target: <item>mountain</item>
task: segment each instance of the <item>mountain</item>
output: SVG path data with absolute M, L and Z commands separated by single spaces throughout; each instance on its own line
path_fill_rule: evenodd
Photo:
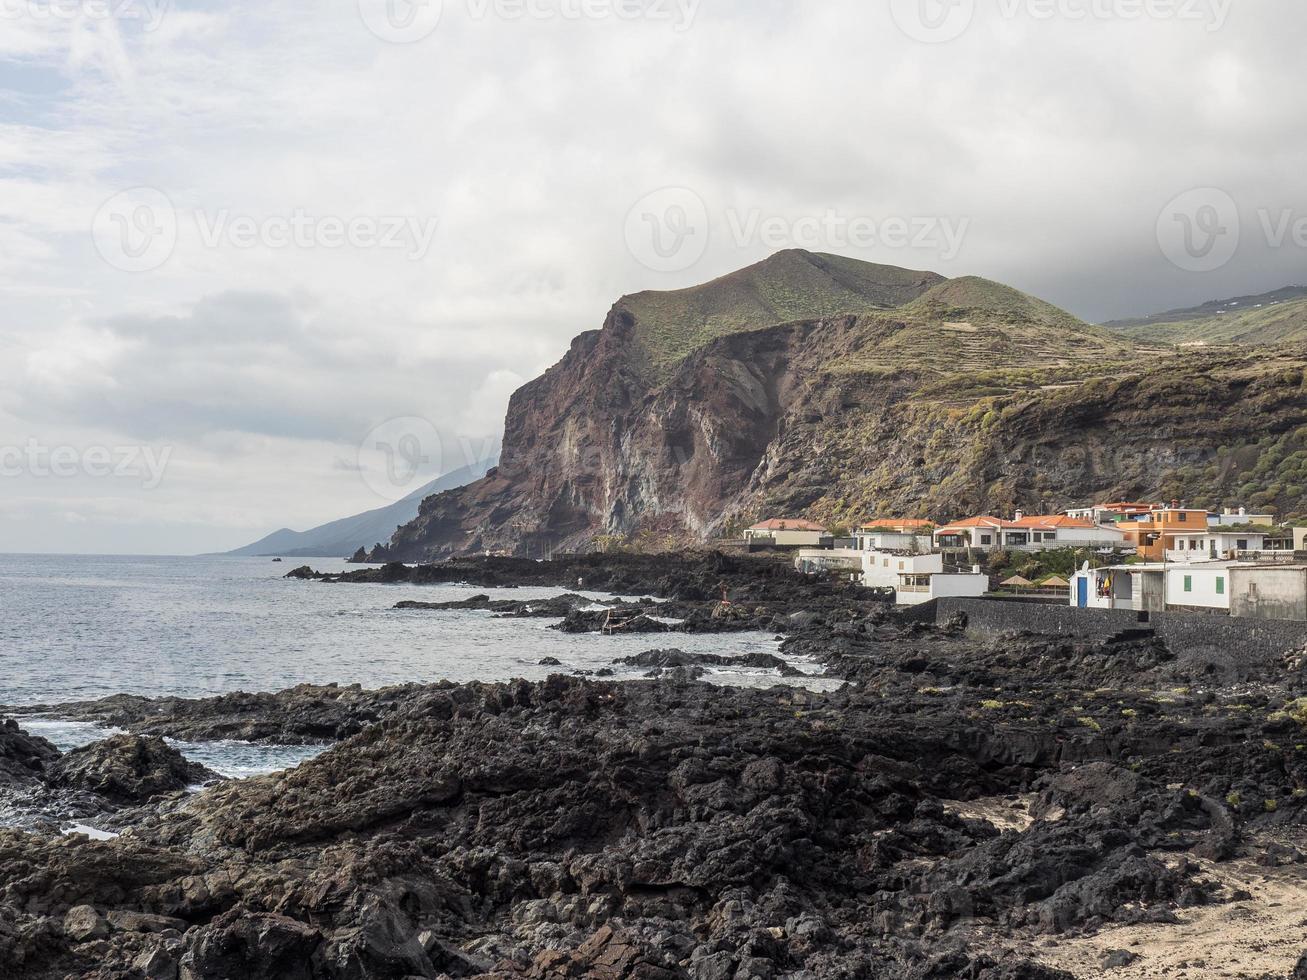
M 698 288 L 625 297 L 614 305 L 601 329 L 580 335 L 557 364 L 514 394 L 509 404 L 501 465 L 480 482 L 429 499 L 376 558 L 427 559 L 481 549 L 532 555 L 621 539 L 642 546 L 677 545 L 732 535 L 759 518 L 785 516 L 848 524 L 874 514 L 945 519 L 983 512 L 1044 511 L 1105 498 L 1183 498 L 1196 506 L 1235 503 L 1307 514 L 1307 347 L 1252 354 L 1237 348 L 1187 349 L 1142 345 L 1001 283 L 874 266 L 832 256 L 790 251 Z
M 915 298 L 944 279 L 940 275 L 857 261 L 839 256 L 785 250 L 760 263 L 700 286 L 674 291 L 648 291 L 621 298 L 613 309 L 615 314 L 628 316 L 634 324 L 631 347 L 639 359 L 648 361 L 655 375 L 662 376 L 685 356 L 715 338 L 758 327 L 821 316 L 891 309 Z
M 482 478 L 493 465 L 493 461 L 487 461 L 442 476 L 395 503 L 357 515 L 337 520 L 306 531 L 279 530 L 254 543 L 226 554 L 233 556 L 323 557 L 350 557 L 360 548 L 371 549 L 378 543 L 388 541 L 398 527 L 411 521 L 417 516 L 421 501 L 427 497 L 464 486 Z
M 1210 301 L 1197 307 L 1173 310 L 1147 317 L 1109 322 L 1104 326 L 1132 339 L 1145 342 L 1198 345 L 1238 344 L 1243 345 L 1265 345 L 1307 342 L 1307 286 L 1291 286 L 1263 294 Z

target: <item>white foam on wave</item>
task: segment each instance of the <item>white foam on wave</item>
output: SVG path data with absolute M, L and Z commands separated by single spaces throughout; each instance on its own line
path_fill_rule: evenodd
M 89 825 L 78 823 L 74 823 L 60 832 L 66 836 L 83 835 L 93 840 L 102 841 L 112 840 L 120 836 L 119 834 L 98 829 Z
M 167 738 L 167 742 L 192 762 L 197 762 L 228 778 L 242 779 L 292 768 L 324 751 L 325 745 L 303 746 L 253 743 L 234 740 L 223 740 L 199 743 Z M 39 716 L 19 717 L 15 720 L 30 734 L 46 738 L 63 753 L 116 735 L 125 734 L 124 729 L 88 722 L 68 721 Z

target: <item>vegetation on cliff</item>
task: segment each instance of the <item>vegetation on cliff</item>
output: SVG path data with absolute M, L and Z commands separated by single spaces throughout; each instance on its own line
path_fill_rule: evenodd
M 1096 498 L 1183 499 L 1195 505 L 1272 507 L 1284 518 L 1307 514 L 1307 386 L 1307 345 L 1270 348 L 1149 346 L 1094 325 L 1008 286 L 973 277 L 952 279 L 791 250 L 707 285 L 668 293 L 641 293 L 618 302 L 602 331 L 581 336 L 559 364 L 515 395 L 509 409 L 501 468 L 479 484 L 429 500 L 380 557 L 425 558 L 485 549 L 532 554 L 634 540 L 673 545 L 719 537 L 764 516 L 807 516 L 850 527 L 874 513 L 945 520 L 980 512 L 1053 511 Z
M 1243 345 L 1270 345 L 1307 342 L 1307 287 L 1291 286 L 1265 294 L 1209 302 L 1197 307 L 1170 311 L 1149 317 L 1113 322 L 1106 326 L 1126 337 L 1141 342 L 1200 345 L 1238 344 Z
M 622 298 L 616 307 L 634 316 L 636 343 L 660 377 L 696 349 L 721 336 L 799 320 L 888 309 L 910 301 L 945 279 L 937 274 L 868 263 L 833 255 L 787 249 L 760 263 L 699 286 L 673 291 L 647 291 Z

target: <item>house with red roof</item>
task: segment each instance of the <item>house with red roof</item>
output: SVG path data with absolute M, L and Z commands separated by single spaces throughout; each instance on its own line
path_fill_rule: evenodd
M 936 529 L 932 536 L 935 547 L 943 549 L 971 548 L 987 550 L 999 549 L 1003 546 L 1002 535 L 1004 530 L 1013 526 L 1013 522 L 990 516 L 978 516 L 948 523 Z
M 1028 516 L 1018 512 L 1012 520 L 985 515 L 952 522 L 935 530 L 933 537 L 935 546 L 942 549 L 970 548 L 984 550 L 1012 550 L 1033 551 L 1072 547 L 1090 547 L 1101 548 L 1124 547 L 1126 536 L 1119 528 L 1065 515 L 1048 515 Z
M 919 534 L 928 532 L 936 526 L 935 521 L 921 519 L 887 518 L 878 518 L 859 525 L 858 533 L 877 533 L 882 532 L 906 534 Z

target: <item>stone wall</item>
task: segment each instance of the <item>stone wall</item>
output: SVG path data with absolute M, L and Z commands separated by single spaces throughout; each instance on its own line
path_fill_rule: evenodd
M 1307 645 L 1307 622 L 1273 621 L 1176 612 L 1149 615 L 1127 610 L 1078 609 L 1067 606 L 1050 606 L 988 599 L 946 598 L 916 612 L 916 617 L 927 618 L 932 611 L 935 622 L 943 623 L 960 612 L 968 616 L 968 630 L 994 635 L 1015 630 L 1103 638 L 1129 630 L 1152 630 L 1176 653 L 1231 664 L 1268 659 Z

